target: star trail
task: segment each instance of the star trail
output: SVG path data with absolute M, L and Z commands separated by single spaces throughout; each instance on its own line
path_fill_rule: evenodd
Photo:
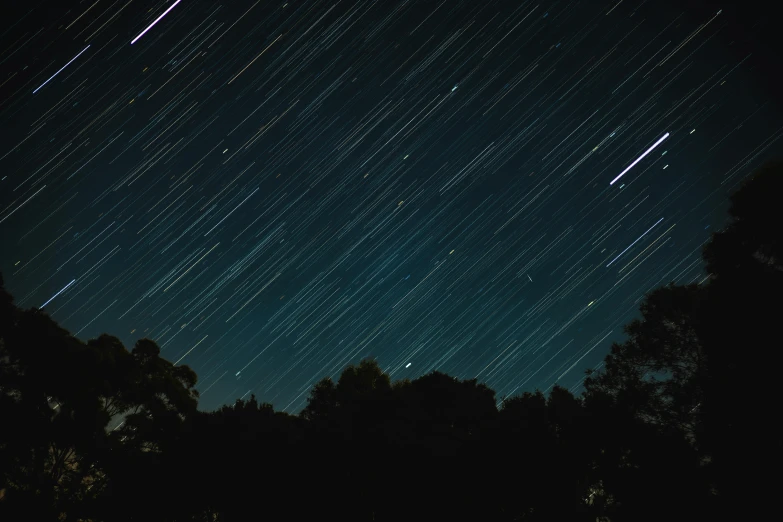
M 560 384 L 578 391 L 586 369 L 598 366 L 647 291 L 668 282 L 695 283 L 705 280 L 700 248 L 725 221 L 726 196 L 753 168 L 782 151 L 783 121 L 779 107 L 758 83 L 758 65 L 725 36 L 729 16 L 719 9 L 695 15 L 673 3 L 613 0 L 605 2 L 490 1 L 216 1 L 91 0 L 21 4 L 0 35 L 0 265 L 8 288 L 22 307 L 40 306 L 82 339 L 109 332 L 130 346 L 142 336 L 156 340 L 166 358 L 198 372 L 202 408 L 211 409 L 251 393 L 285 411 L 299 412 L 314 382 L 370 355 L 395 379 L 413 378 L 434 370 L 486 382 L 502 396 Z

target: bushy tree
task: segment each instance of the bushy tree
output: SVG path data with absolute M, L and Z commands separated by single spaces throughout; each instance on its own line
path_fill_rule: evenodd
M 41 309 L 20 310 L 14 305 L 10 295 L 0 286 L 0 410 L 4 426 L 12 428 L 0 430 L 0 487 L 3 497 L 0 512 L 42 520 L 58 518 L 66 520 L 86 517 L 112 486 L 108 475 L 118 466 L 119 456 L 134 448 L 139 451 L 160 450 L 159 446 L 196 407 L 195 373 L 186 366 L 176 367 L 159 356 L 159 347 L 150 340 L 139 341 L 132 352 L 128 352 L 119 340 L 106 334 L 84 344 L 58 325 Z M 121 422 L 123 426 L 117 430 L 110 429 Z

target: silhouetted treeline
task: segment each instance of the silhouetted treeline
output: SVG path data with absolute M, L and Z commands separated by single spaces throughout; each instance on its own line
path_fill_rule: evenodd
M 40 310 L 20 310 L 0 284 L 0 521 L 222 521 L 287 520 L 394 521 L 406 520 L 561 521 L 746 520 L 760 513 L 774 517 L 783 446 L 777 397 L 781 343 L 777 321 L 783 320 L 783 221 L 779 207 L 783 193 L 783 165 L 771 164 L 762 169 L 732 196 L 730 225 L 713 237 L 703 251 L 709 278 L 698 285 L 662 287 L 649 294 L 641 306 L 641 317 L 626 326 L 627 341 L 613 346 L 601 369 L 587 376 L 584 393 L 577 397 L 556 385 L 546 397 L 539 392 L 498 400 L 493 390 L 475 380 L 462 381 L 436 371 L 415 380 L 392 382 L 372 359 L 346 368 L 338 380 L 322 379 L 310 392 L 307 407 L 298 415 L 285 414 L 251 398 L 209 413 L 197 411 L 196 373 L 160 358 L 158 345 L 144 338 L 129 351 L 117 339 L 106 334 L 85 343 L 73 337 Z

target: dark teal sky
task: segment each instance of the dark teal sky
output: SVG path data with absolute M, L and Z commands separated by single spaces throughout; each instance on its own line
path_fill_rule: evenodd
M 372 355 L 395 380 L 436 370 L 487 382 L 501 396 L 556 384 L 578 390 L 585 369 L 598 365 L 646 292 L 666 282 L 700 282 L 704 277 L 699 251 L 713 229 L 723 224 L 729 191 L 764 160 L 780 155 L 783 124 L 772 71 L 776 70 L 762 13 L 750 3 L 715 7 L 710 3 L 610 2 L 323 2 L 106 2 L 27 3 L 0 37 L 0 246 L 0 270 L 21 307 L 40 306 L 84 340 L 108 331 L 130 346 L 143 335 L 159 341 L 165 357 L 198 371 L 204 409 L 253 393 L 287 412 L 300 410 L 311 385 L 325 375 L 337 375 L 345 365 Z M 668 133 L 667 137 L 612 185 L 611 181 Z M 170 11 L 133 44 L 129 43 L 171 7 Z

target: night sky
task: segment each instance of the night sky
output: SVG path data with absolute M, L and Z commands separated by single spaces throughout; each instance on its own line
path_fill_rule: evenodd
M 733 39 L 731 14 L 709 6 L 687 10 L 678 2 L 627 1 L 293 1 L 97 0 L 17 3 L 0 34 L 0 271 L 20 307 L 41 307 L 82 340 L 110 332 L 130 347 L 142 336 L 157 340 L 165 357 L 197 371 L 203 410 L 252 394 L 284 411 L 299 412 L 313 383 L 371 355 L 393 379 L 414 378 L 434 370 L 489 383 L 499 397 L 559 384 L 578 392 L 586 369 L 598 366 L 647 291 L 668 282 L 702 282 L 701 245 L 726 222 L 727 194 L 757 166 L 783 150 L 783 114 L 763 80 L 766 63 Z

